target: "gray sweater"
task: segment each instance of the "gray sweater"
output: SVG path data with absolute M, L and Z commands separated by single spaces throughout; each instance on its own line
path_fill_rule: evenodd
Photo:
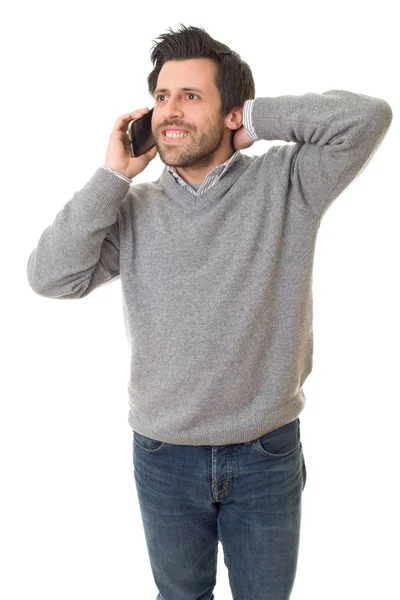
M 120 275 L 126 331 L 131 349 L 128 421 L 132 429 L 148 437 L 174 444 L 219 445 L 248 442 L 295 419 L 305 407 L 305 397 L 302 387 L 312 368 L 313 339 L 312 316 L 312 273 L 315 244 L 321 218 L 335 199 L 360 173 L 383 140 L 392 120 L 392 111 L 386 100 L 334 89 L 325 93 L 256 98 L 252 106 L 252 126 L 259 139 L 295 142 L 270 147 L 264 154 L 251 156 L 240 153 L 216 184 L 198 195 L 178 183 L 165 166 L 156 182 L 131 184 L 101 166 L 57 215 L 52 225 L 43 232 L 28 261 L 28 281 L 35 292 L 46 297 L 66 299 L 83 298 L 106 281 Z

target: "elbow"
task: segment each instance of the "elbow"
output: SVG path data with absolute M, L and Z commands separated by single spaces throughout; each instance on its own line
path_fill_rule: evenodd
M 375 100 L 375 107 L 370 117 L 377 126 L 378 132 L 384 135 L 388 130 L 392 122 L 393 116 L 393 112 L 391 107 L 387 101 L 379 98 Z
M 48 282 L 31 280 L 28 277 L 28 281 L 31 288 L 35 293 L 43 297 L 57 299 L 78 299 L 82 298 L 87 295 L 86 286 L 83 290 L 81 286 L 77 289 L 71 291 L 71 288 L 65 289 L 65 287 L 58 283 L 52 283 Z
M 32 253 L 28 260 L 27 269 L 27 278 L 30 288 L 37 294 L 41 296 L 48 297 L 53 297 L 54 294 L 51 290 L 51 286 L 49 286 L 48 279 L 45 275 L 44 272 L 39 269 L 36 260 L 35 253 Z
M 43 278 L 37 279 L 31 276 L 27 278 L 30 287 L 35 293 L 43 297 L 56 299 L 59 298 L 63 298 L 66 296 L 60 292 L 59 286 L 56 285 L 44 280 Z
M 48 297 L 49 297 L 49 295 L 46 291 L 46 289 L 41 280 L 40 282 L 33 277 L 29 272 L 28 274 L 28 282 L 31 289 L 37 294 L 41 296 Z
M 57 299 L 78 299 L 83 297 L 87 294 L 88 282 L 81 282 L 75 285 L 69 281 L 64 281 L 56 280 L 39 271 L 28 264 L 27 277 L 30 288 L 37 294 L 43 297 Z
M 28 282 L 31 289 L 37 294 L 43 297 L 52 298 L 58 298 L 62 297 L 59 288 L 56 284 L 52 284 L 49 280 L 44 277 L 39 275 L 31 270 L 28 270 Z
M 391 107 L 387 101 L 383 100 L 382 99 L 381 103 L 383 114 L 384 121 L 386 125 L 387 130 L 390 126 L 392 122 L 393 118 L 393 112 Z

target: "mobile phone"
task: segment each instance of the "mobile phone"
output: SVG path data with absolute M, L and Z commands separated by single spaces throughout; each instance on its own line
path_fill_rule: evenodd
M 131 143 L 132 156 L 137 157 L 143 154 L 152 148 L 155 144 L 151 128 L 151 121 L 154 108 L 152 108 L 148 113 L 137 119 L 131 120 L 128 125 L 127 134 Z

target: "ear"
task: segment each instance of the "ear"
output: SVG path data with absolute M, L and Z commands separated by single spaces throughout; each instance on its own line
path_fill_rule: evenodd
M 243 116 L 244 102 L 238 106 L 231 110 L 225 118 L 225 125 L 232 130 L 236 130 L 240 128 L 243 124 Z

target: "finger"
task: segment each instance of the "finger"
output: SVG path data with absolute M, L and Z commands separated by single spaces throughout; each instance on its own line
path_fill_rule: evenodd
M 157 146 L 153 146 L 150 150 L 148 150 L 145 154 L 150 156 L 154 154 L 154 156 L 156 155 L 158 151 Z
M 116 128 L 118 129 L 124 127 L 127 122 L 131 120 L 139 118 L 148 112 L 149 112 L 149 107 L 144 107 L 146 108 L 141 109 L 128 113 L 125 114 L 119 117 L 116 122 L 115 127 Z

